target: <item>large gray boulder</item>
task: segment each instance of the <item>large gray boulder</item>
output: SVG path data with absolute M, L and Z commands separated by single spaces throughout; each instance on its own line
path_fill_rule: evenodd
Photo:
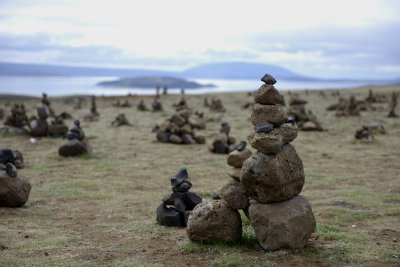
M 238 211 L 230 208 L 224 200 L 215 200 L 199 204 L 192 210 L 187 223 L 187 233 L 190 240 L 210 243 L 217 242 L 236 242 L 241 240 L 242 234 L 242 224 L 240 215 Z
M 241 168 L 245 160 L 249 158 L 252 154 L 252 153 L 249 149 L 245 149 L 241 151 L 237 150 L 235 150 L 230 153 L 229 154 L 227 158 L 227 164 L 233 167 L 240 168 Z
M 267 250 L 277 250 L 281 248 L 290 248 L 295 249 L 304 247 L 311 235 L 315 231 L 316 223 L 310 204 L 304 196 L 296 196 L 286 201 L 262 204 L 252 200 L 249 209 L 249 215 L 251 224 L 255 231 L 257 239 L 261 247 Z
M 255 102 L 258 103 L 266 105 L 270 105 L 275 104 L 284 105 L 284 96 L 280 95 L 276 88 L 273 85 L 265 84 L 260 87 L 256 93 L 255 98 Z
M 254 153 L 251 157 L 244 162 L 241 173 L 241 181 L 249 197 L 250 197 L 262 203 L 266 203 L 274 201 L 281 201 L 286 200 L 300 193 L 303 187 L 305 176 L 302 162 L 293 146 L 287 144 L 282 146 L 282 149 L 276 154 L 269 155 L 259 152 Z
M 7 175 L 4 171 L 0 171 L 0 207 L 18 207 L 24 205 L 28 200 L 31 188 L 31 186 L 27 178 L 23 177 L 25 176 L 18 175 L 15 177 L 11 177 Z
M 278 126 L 286 122 L 287 122 L 288 116 L 285 111 L 282 105 L 264 105 L 257 103 L 253 105 L 253 111 L 250 118 L 252 124 L 255 126 L 263 122 L 268 122 L 274 125 L 274 126 Z
M 298 129 L 297 124 L 293 123 L 285 123 L 280 126 L 275 128 L 269 132 L 264 132 L 256 133 L 258 132 L 253 132 L 248 136 L 248 140 L 252 147 L 261 152 L 265 154 L 275 154 L 279 152 L 283 144 L 291 142 L 296 138 L 298 133 Z

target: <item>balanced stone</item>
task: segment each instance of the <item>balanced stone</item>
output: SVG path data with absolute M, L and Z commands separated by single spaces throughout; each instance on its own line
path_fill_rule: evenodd
M 281 248 L 291 248 L 296 249 L 304 247 L 313 232 L 315 231 L 316 223 L 310 204 L 305 197 L 299 195 L 285 201 L 265 204 L 258 203 L 255 201 L 251 201 L 249 209 L 249 215 L 251 224 L 255 231 L 257 240 L 261 247 L 267 250 L 277 250 Z
M 228 175 L 236 181 L 240 181 L 241 168 L 232 168 L 228 173 Z
M 255 98 L 255 102 L 258 103 L 262 104 L 269 105 L 275 104 L 284 105 L 284 98 L 277 90 L 273 85 L 272 85 L 265 84 L 260 87 L 256 93 Z
M 257 152 L 244 162 L 241 174 L 241 181 L 248 195 L 259 202 L 266 203 L 273 201 L 279 201 L 286 200 L 300 193 L 303 187 L 305 176 L 302 162 L 295 150 L 290 144 L 285 144 L 277 154 L 267 155 L 261 152 Z
M 255 126 L 259 124 L 264 122 L 268 122 L 276 126 L 278 126 L 286 122 L 287 122 L 288 117 L 284 109 L 281 105 L 264 105 L 257 103 L 253 105 L 253 111 L 250 118 L 252 124 Z
M 287 143 L 292 142 L 297 136 L 298 132 L 298 128 L 296 124 L 288 123 L 284 123 L 279 127 L 274 129 L 270 132 L 267 133 L 263 132 L 259 133 L 257 132 L 253 132 L 249 135 L 248 140 L 252 147 L 263 153 L 268 154 L 274 154 L 278 153 L 283 145 Z
M 246 209 L 249 205 L 249 199 L 244 188 L 243 189 L 243 185 L 239 182 L 233 181 L 235 182 L 231 182 L 224 186 L 221 190 L 221 196 L 232 209 Z
M 255 126 L 255 130 L 257 133 L 261 133 L 263 132 L 267 133 L 273 130 L 273 125 L 267 122 L 263 122 L 261 123 L 260 123 Z
M 265 84 L 270 85 L 274 85 L 276 82 L 275 78 L 273 77 L 269 74 L 265 74 L 261 79 L 261 82 L 262 80 Z
M 0 207 L 18 207 L 24 205 L 28 200 L 31 188 L 29 181 L 23 176 L 16 174 L 14 177 L 10 176 L 5 172 L 0 172 Z M 14 172 L 16 170 L 12 168 Z
M 243 164 L 244 161 L 252 155 L 252 152 L 248 149 L 246 149 L 241 151 L 235 150 L 229 153 L 228 157 L 227 158 L 227 164 L 234 167 L 239 168 L 241 168 Z
M 228 205 L 224 200 L 213 200 L 213 201 L 197 205 L 190 214 L 187 225 L 187 233 L 190 240 L 209 243 L 220 242 L 237 242 L 241 240 L 242 234 L 242 224 L 240 215 L 238 211 L 231 208 Z

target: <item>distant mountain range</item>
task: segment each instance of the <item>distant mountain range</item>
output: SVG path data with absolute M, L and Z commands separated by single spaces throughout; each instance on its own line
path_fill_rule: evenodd
M 276 65 L 240 62 L 231 62 L 204 64 L 178 72 L 157 70 L 118 68 L 82 67 L 76 67 L 55 65 L 37 64 L 25 64 L 0 62 L 0 75 L 36 76 L 108 76 L 127 77 L 150 76 L 164 76 L 184 78 L 224 79 L 258 79 L 266 73 L 269 73 L 278 79 L 289 80 L 313 80 L 313 78 L 302 76 L 282 67 Z

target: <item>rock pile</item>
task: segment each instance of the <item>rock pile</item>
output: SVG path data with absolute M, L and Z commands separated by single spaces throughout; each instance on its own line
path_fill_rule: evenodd
M 111 124 L 113 126 L 119 127 L 120 126 L 132 126 L 126 117 L 124 113 L 117 115 L 115 119 L 114 118 L 114 122 L 113 120 Z
M 210 111 L 215 112 L 221 112 L 221 113 L 226 111 L 224 107 L 223 106 L 222 101 L 220 99 L 216 98 L 213 97 L 211 100 L 211 104 L 209 106 Z
M 387 102 L 387 98 L 385 94 L 374 94 L 372 90 L 371 88 L 368 95 L 365 99 L 365 102 L 372 103 L 382 103 Z
M 360 116 L 360 111 L 364 111 L 368 109 L 367 105 L 364 101 L 360 101 L 355 99 L 354 95 L 351 95 L 348 100 L 344 98 L 340 97 L 339 96 L 338 103 L 328 106 L 326 110 L 329 111 L 336 111 L 335 117 L 339 117 L 356 116 Z
M 81 155 L 85 153 L 91 153 L 91 148 L 88 142 L 85 137 L 84 131 L 81 129 L 79 120 L 74 120 L 72 126 L 67 133 L 66 136 L 67 141 L 61 146 L 60 146 L 58 151 L 60 156 L 66 157 L 75 156 Z
M 227 122 L 223 122 L 222 124 L 221 122 L 221 128 L 218 134 L 213 142 L 209 147 L 209 151 L 213 153 L 220 154 L 227 154 L 234 150 L 234 146 L 236 142 L 236 140 L 234 137 L 230 136 L 230 127 L 228 123 Z
M 296 138 L 298 129 L 295 122 L 288 117 L 282 106 L 284 99 L 274 87 L 275 79 L 269 75 L 265 75 L 262 80 L 265 84 L 261 86 L 256 95 L 251 121 L 255 127 L 255 131 L 249 135 L 249 142 L 257 151 L 243 163 L 240 180 L 247 194 L 251 199 L 248 212 L 250 221 L 255 231 L 258 242 L 265 250 L 276 250 L 282 248 L 300 248 L 304 246 L 311 235 L 315 230 L 316 224 L 311 207 L 306 198 L 299 195 L 304 185 L 304 173 L 302 161 L 290 143 Z
M 152 108 L 153 112 L 156 112 L 163 111 L 163 109 L 161 101 L 156 97 L 156 99 L 155 97 L 152 104 Z
M 7 162 L 8 163 L 12 163 L 16 168 L 21 169 L 24 167 L 24 158 L 22 154 L 19 150 L 4 149 L 0 149 L 0 170 L 5 170 Z
M 396 106 L 397 108 L 399 94 L 400 94 L 399 92 L 392 92 L 391 99 L 389 103 L 389 114 L 386 116 L 389 118 L 395 118 L 399 117 L 395 112 Z
M 184 96 L 183 94 L 179 102 L 178 103 L 174 103 L 173 106 L 177 112 L 184 110 L 191 110 L 187 104 L 186 99 L 185 100 Z
M 182 168 L 175 176 L 171 178 L 171 184 L 173 193 L 162 200 L 162 202 L 156 211 L 157 215 L 157 222 L 162 225 L 169 226 L 180 226 L 185 227 L 187 224 L 188 218 L 190 214 L 194 207 L 202 202 L 202 198 L 193 192 L 189 192 L 190 188 L 192 187 L 192 183 L 188 179 L 188 174 L 186 168 Z
M 361 126 L 363 127 L 357 130 L 356 129 L 355 136 L 354 134 L 356 140 L 357 140 L 361 143 L 372 143 L 374 140 L 374 136 L 371 128 L 367 126 Z
M 149 110 L 145 103 L 144 104 L 144 100 L 142 99 L 141 99 L 137 107 L 137 110 L 140 111 L 147 111 Z
M 317 118 L 312 112 L 310 109 L 307 113 L 305 107 L 308 102 L 307 100 L 303 99 L 298 96 L 294 95 L 293 94 L 289 101 L 290 106 L 287 112 L 288 115 L 290 116 L 297 122 L 298 128 L 304 131 L 322 131 L 323 129 L 320 123 Z
M 91 98 L 91 102 L 90 113 L 84 116 L 84 120 L 87 121 L 98 121 L 100 115 L 97 110 L 97 108 L 96 99 L 94 95 Z
M 18 207 L 24 205 L 28 200 L 31 188 L 31 186 L 27 178 L 18 174 L 17 169 L 12 163 L 6 163 L 4 171 L 0 171 L 0 207 Z
M 184 110 L 175 114 L 169 119 L 164 123 L 160 125 L 156 125 L 152 132 L 156 132 L 156 137 L 159 142 L 163 143 L 186 144 L 195 144 L 193 143 L 201 144 L 205 144 L 205 138 L 203 135 L 199 135 L 194 132 L 195 129 L 205 129 L 206 125 L 206 122 L 204 118 L 198 115 L 194 114 L 187 110 Z
M 11 109 L 11 115 L 6 116 L 4 123 L 4 125 L 22 129 L 24 126 L 28 124 L 28 117 L 27 117 L 25 108 L 24 104 L 14 104 L 14 105 Z

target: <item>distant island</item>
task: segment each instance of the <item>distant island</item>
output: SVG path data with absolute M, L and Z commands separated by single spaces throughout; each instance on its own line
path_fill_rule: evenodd
M 202 84 L 178 78 L 165 76 L 141 76 L 143 77 L 123 78 L 111 81 L 104 81 L 97 84 L 99 86 L 115 87 L 136 88 L 155 88 L 158 86 L 163 87 L 165 86 L 169 88 L 176 88 L 193 89 L 205 87 L 216 87 L 212 84 Z

